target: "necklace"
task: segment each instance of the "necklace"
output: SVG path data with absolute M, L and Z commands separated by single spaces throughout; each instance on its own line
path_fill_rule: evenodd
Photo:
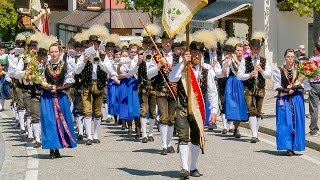
M 288 69 L 284 67 L 282 69 L 289 84 L 292 84 L 294 79 L 294 77 L 292 76 L 294 76 L 293 72 L 294 66 L 292 69 Z
M 57 65 L 58 66 L 54 71 L 53 68 L 54 70 L 53 64 L 49 63 L 47 63 L 47 68 L 54 78 L 57 78 L 60 73 L 61 73 L 64 66 L 64 61 L 60 61 Z

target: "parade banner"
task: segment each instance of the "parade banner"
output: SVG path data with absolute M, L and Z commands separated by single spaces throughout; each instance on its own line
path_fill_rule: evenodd
M 203 149 L 205 142 L 204 133 L 205 113 L 205 105 L 201 89 L 198 82 L 196 77 L 191 67 L 192 66 L 187 67 L 189 68 L 188 70 L 190 73 L 191 92 L 191 96 L 189 96 L 187 100 L 191 102 L 192 110 L 192 115 L 198 126 L 200 135 L 200 147 L 203 151 Z M 187 86 L 188 88 L 187 79 L 187 72 L 184 71 L 182 76 L 181 79 L 185 92 L 187 92 Z
M 196 12 L 197 12 L 201 9 L 206 5 L 208 4 L 208 0 L 164 0 L 162 22 L 163 25 L 165 30 L 171 38 L 175 35 L 179 33 L 191 20 Z

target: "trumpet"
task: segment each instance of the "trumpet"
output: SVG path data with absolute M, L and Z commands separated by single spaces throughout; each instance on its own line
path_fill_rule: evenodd
M 146 61 L 150 61 L 152 58 L 152 51 L 153 50 L 149 49 L 145 51 L 144 54 L 144 58 Z

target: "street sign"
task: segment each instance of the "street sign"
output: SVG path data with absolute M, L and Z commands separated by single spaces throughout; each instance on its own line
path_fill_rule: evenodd
M 213 22 L 203 21 L 195 20 L 191 20 L 190 23 L 190 28 L 199 29 L 203 29 L 212 30 L 216 27 L 215 26 Z

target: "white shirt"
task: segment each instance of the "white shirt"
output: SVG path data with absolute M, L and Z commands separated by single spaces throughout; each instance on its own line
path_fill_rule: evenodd
M 240 66 L 237 73 L 237 79 L 242 81 L 246 81 L 246 80 L 250 79 L 250 74 L 248 74 L 244 73 L 246 72 L 245 60 L 243 60 L 242 62 L 241 60 Z M 272 71 L 270 67 L 268 62 L 266 61 L 265 69 L 262 73 L 263 78 L 266 79 L 270 79 L 272 75 Z M 257 64 L 257 60 L 255 56 L 251 55 L 252 61 L 253 66 L 255 67 Z
M 227 68 L 227 74 L 223 75 L 226 77 L 230 77 L 229 76 L 231 70 L 235 75 L 237 75 L 237 71 L 235 70 L 233 65 L 231 64 L 229 64 Z M 223 68 L 225 66 L 225 62 L 227 61 L 223 60 L 222 64 Z M 244 58 L 242 58 L 241 62 L 244 61 Z M 240 64 L 236 67 L 239 69 Z
M 97 66 L 100 66 L 101 69 L 108 74 L 111 79 L 116 78 L 117 76 L 117 74 L 113 69 L 110 63 L 105 58 L 105 61 L 99 61 L 99 63 L 98 64 L 92 63 L 93 65 L 92 76 L 92 80 L 97 80 Z M 76 74 L 80 74 L 84 69 L 86 63 L 84 61 L 84 54 L 82 54 L 79 58 L 77 63 L 75 67 L 75 72 Z M 97 55 L 98 57 L 99 53 L 97 50 Z M 107 59 L 107 56 L 106 57 Z
M 219 110 L 218 99 L 218 93 L 216 85 L 214 80 L 215 76 L 215 73 L 213 69 L 209 69 L 208 72 L 207 83 L 208 87 L 207 92 L 208 97 L 210 106 L 209 108 L 211 112 L 212 113 L 217 114 Z M 172 82 L 178 82 L 180 79 L 183 73 L 181 72 L 185 70 L 185 67 L 183 63 L 179 63 L 175 65 L 172 70 L 169 74 L 169 81 Z M 193 68 L 192 68 L 197 79 L 199 80 L 203 77 L 199 77 L 201 76 L 201 67 L 202 66 L 198 65 Z
M 277 68 L 273 70 L 272 73 L 272 78 L 274 83 L 273 84 L 273 90 L 275 90 L 279 88 L 288 88 L 286 87 L 282 87 L 281 84 L 281 73 L 279 68 Z M 308 81 L 308 78 L 306 78 L 301 84 L 304 89 L 307 90 L 311 90 L 311 87 Z

